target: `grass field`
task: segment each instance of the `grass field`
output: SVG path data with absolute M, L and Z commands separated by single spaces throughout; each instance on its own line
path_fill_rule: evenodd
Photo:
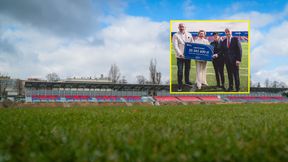
M 240 66 L 240 71 L 239 69 L 240 75 L 240 92 L 247 92 L 248 90 L 248 43 L 241 43 L 242 47 L 242 60 Z M 210 86 L 214 86 L 217 85 L 215 74 L 212 62 L 208 61 L 210 62 L 207 62 L 207 81 Z M 177 84 L 177 65 L 174 48 L 172 48 L 172 57 L 171 55 L 172 61 L 171 69 L 172 71 L 172 84 Z M 195 82 L 196 78 L 196 70 L 195 61 L 193 60 L 191 61 L 190 80 L 193 82 Z M 228 79 L 226 67 L 224 67 L 225 83 L 225 87 L 228 88 Z M 220 90 L 213 89 L 209 89 L 208 91 L 218 91 Z M 203 89 L 199 91 L 207 91 L 207 90 L 208 89 Z M 235 86 L 234 84 L 234 88 L 235 90 Z
M 264 105 L 260 104 L 246 104 L 244 105 L 201 105 L 179 106 L 141 107 L 122 108 L 118 107 L 110 108 L 39 108 L 17 109 L 0 109 L 0 161 L 23 161 L 27 162 L 52 161 L 141 161 L 243 161 L 288 161 L 288 109 L 287 104 Z

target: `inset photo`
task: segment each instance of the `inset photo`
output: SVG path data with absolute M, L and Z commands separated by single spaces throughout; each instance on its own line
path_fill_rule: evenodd
M 191 93 L 204 94 L 249 94 L 250 90 L 250 37 L 249 33 L 250 27 L 250 20 L 170 20 L 170 27 L 170 94 L 187 94 Z

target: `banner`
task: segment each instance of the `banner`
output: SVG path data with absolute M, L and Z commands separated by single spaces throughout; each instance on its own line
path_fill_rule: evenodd
M 214 47 L 210 45 L 199 44 L 195 43 L 185 43 L 184 54 L 184 58 L 187 59 L 191 59 L 205 61 L 212 61 L 212 58 Z

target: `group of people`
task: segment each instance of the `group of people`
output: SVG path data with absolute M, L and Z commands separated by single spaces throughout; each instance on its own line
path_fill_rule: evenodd
M 173 35 L 172 41 L 175 50 L 175 54 L 177 59 L 177 65 L 178 91 L 182 91 L 183 85 L 183 68 L 184 70 L 184 74 L 185 84 L 189 86 L 193 86 L 190 80 L 190 76 L 191 59 L 185 59 L 184 52 L 185 43 L 194 43 L 210 45 L 214 46 L 213 57 L 212 55 L 213 60 L 212 61 L 215 73 L 217 84 L 216 86 L 224 91 L 226 90 L 224 85 L 225 81 L 224 72 L 224 65 L 226 65 L 227 75 L 228 73 L 229 86 L 227 91 L 234 91 L 233 86 L 233 82 L 235 82 L 235 89 L 237 92 L 240 91 L 240 87 L 239 68 L 241 62 L 242 54 L 242 49 L 240 41 L 236 37 L 232 37 L 232 33 L 230 29 L 226 28 L 225 30 L 226 38 L 223 40 L 221 40 L 218 33 L 216 32 L 213 33 L 213 42 L 209 43 L 208 39 L 205 39 L 206 33 L 204 30 L 199 30 L 198 37 L 194 40 L 191 34 L 188 32 L 186 30 L 185 24 L 181 23 L 178 26 L 179 31 Z M 195 60 L 196 68 L 196 88 L 199 89 L 204 86 L 208 86 L 206 78 L 207 65 L 207 61 Z

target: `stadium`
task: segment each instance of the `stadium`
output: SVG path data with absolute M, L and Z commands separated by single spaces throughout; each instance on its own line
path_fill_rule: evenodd
M 287 20 L 288 3 L 283 1 L 240 1 L 170 1 L 133 1 L 111 0 L 106 1 L 92 0 L 73 1 L 1 0 L 0 6 L 0 162 L 98 162 L 204 162 L 245 161 L 252 162 L 288 161 L 288 81 L 287 50 L 286 46 L 288 25 Z M 228 86 L 228 79 L 225 73 L 225 88 L 216 87 L 214 70 L 211 61 L 207 63 L 207 84 L 200 89 L 192 90 L 192 86 L 183 88 L 178 91 L 176 76 L 177 66 L 174 50 L 171 44 L 171 37 L 176 32 L 180 21 L 187 22 L 187 30 L 195 39 L 199 30 L 205 30 L 207 39 L 212 42 L 212 32 L 218 32 L 221 38 L 225 38 L 224 28 L 231 29 L 232 35 L 240 40 L 243 51 L 240 67 L 240 92 L 225 90 Z M 191 84 L 195 82 L 197 65 L 191 60 L 190 78 Z M 178 22 L 171 25 L 171 21 Z
M 155 106 L 164 105 L 185 105 L 201 103 L 212 103 L 216 104 L 223 103 L 270 103 L 287 102 L 288 98 L 283 95 L 287 88 L 250 87 L 250 94 L 232 94 L 234 93 L 228 94 L 201 94 L 171 94 L 170 89 L 170 85 L 145 83 L 144 84 L 114 83 L 110 80 L 101 76 L 102 79 L 93 79 L 69 78 L 65 80 L 54 81 L 50 81 L 32 78 L 26 80 L 12 79 L 8 77 L 2 77 L 1 84 L 8 83 L 7 92 L 8 98 L 14 101 L 21 101 L 28 105 L 41 103 L 48 106 L 56 106 L 65 107 L 73 105 L 73 103 L 87 105 L 121 105 L 125 106 L 140 105 L 151 105 Z M 248 31 L 233 31 L 232 35 L 240 40 L 243 45 L 247 48 L 248 36 Z M 208 80 L 209 84 L 215 84 L 214 74 L 212 70 L 212 66 L 210 62 L 208 64 Z M 241 84 L 243 89 L 247 90 L 248 83 L 247 74 L 241 77 Z M 212 33 L 216 31 L 208 31 L 206 34 L 206 38 L 211 42 L 213 39 Z M 241 67 L 245 72 L 243 73 L 248 73 L 248 64 L 242 64 Z M 224 39 L 225 33 L 218 30 L 220 36 Z M 172 90 L 175 86 L 176 80 L 172 78 Z M 196 32 L 191 32 L 191 34 L 195 39 L 198 33 Z M 194 70 L 191 70 L 189 75 L 194 76 Z M 173 51 L 170 57 L 175 58 Z M 247 60 L 247 52 L 243 57 Z M 172 66 L 172 74 L 176 72 Z M 175 63 L 174 59 L 171 61 L 173 66 Z M 175 33 L 176 32 L 171 32 L 171 38 Z M 193 61 L 191 67 L 195 66 Z M 225 71 L 226 81 L 228 79 Z
M 250 94 L 170 94 L 170 85 L 145 83 L 141 84 L 134 84 L 123 82 L 114 83 L 101 75 L 101 79 L 81 78 L 69 78 L 65 80 L 51 81 L 32 78 L 25 80 L 11 78 L 3 75 L 0 79 L 1 91 L 1 107 L 6 107 L 0 109 L 0 140 L 0 161 L 49 161 L 53 160 L 66 161 L 271 161 L 287 161 L 287 138 L 282 134 L 287 134 L 287 106 L 288 102 L 287 87 L 250 87 Z M 236 32 L 243 43 L 247 43 L 247 32 Z
M 92 105 L 108 105 L 112 103 L 115 105 L 126 105 L 130 106 L 135 105 L 156 105 L 176 104 L 183 105 L 199 103 L 260 103 L 265 102 L 267 103 L 288 102 L 288 98 L 283 95 L 287 88 L 280 88 L 250 87 L 250 94 L 200 94 L 190 95 L 184 94 L 180 95 L 170 94 L 170 85 L 140 84 L 126 84 L 106 82 L 101 82 L 90 80 L 74 80 L 50 82 L 48 81 L 22 80 L 19 87 L 15 83 L 8 87 L 8 98 L 15 101 L 23 101 L 28 104 L 47 103 L 49 106 L 49 103 L 68 103 L 89 103 Z
M 25 82 L 25 101 L 34 103 L 41 102 L 75 102 L 106 103 L 124 103 L 128 105 L 135 103 L 145 103 L 153 105 L 160 105 L 167 102 L 183 104 L 191 103 L 210 102 L 214 102 L 218 103 L 225 102 L 233 103 L 242 102 L 242 103 L 249 102 L 287 102 L 288 98 L 281 95 L 286 89 L 277 88 L 273 89 L 259 88 L 251 88 L 251 93 L 248 95 L 170 95 L 169 90 L 169 85 L 148 85 L 126 84 L 117 84 L 81 83 L 73 82 L 69 83 L 61 82 L 63 83 L 51 82 L 33 82 Z

